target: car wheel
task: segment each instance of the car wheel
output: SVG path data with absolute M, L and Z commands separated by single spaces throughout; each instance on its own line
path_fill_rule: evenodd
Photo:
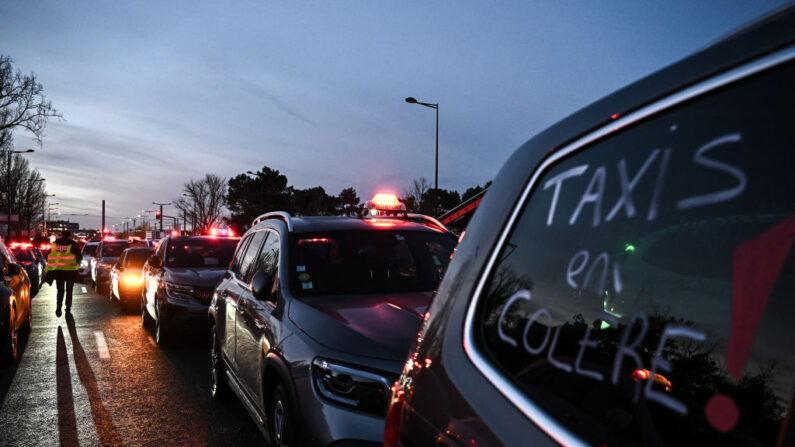
M 16 309 L 12 306 L 9 310 L 9 329 L 4 341 L 3 342 L 3 356 L 4 360 L 10 363 L 16 361 L 18 357 L 18 332 L 16 326 Z
M 159 346 L 167 346 L 169 339 L 169 334 L 167 328 L 163 325 L 165 324 L 160 307 L 159 302 L 156 306 L 155 334 L 155 340 Z
M 211 379 L 211 395 L 215 400 L 222 401 L 226 400 L 229 394 L 229 387 L 226 378 L 225 366 L 221 355 L 220 344 L 217 339 L 217 325 L 212 325 L 210 333 L 210 357 Z
M 24 330 L 26 334 L 30 334 L 32 331 L 32 306 L 28 311 L 28 316 L 24 326 Z
M 268 408 L 268 423 L 272 446 L 288 446 L 294 444 L 295 431 L 294 430 L 292 405 L 289 400 L 287 392 L 282 384 L 278 384 L 273 391 Z
M 143 327 L 149 327 L 152 323 L 152 319 L 148 312 L 146 307 L 145 300 L 142 293 L 140 304 L 141 312 L 141 321 Z

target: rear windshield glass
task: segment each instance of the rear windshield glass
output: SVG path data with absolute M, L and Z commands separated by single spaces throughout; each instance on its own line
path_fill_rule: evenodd
M 204 238 L 200 239 L 174 240 L 168 242 L 168 248 L 166 256 L 166 265 L 170 267 L 217 268 L 227 268 L 230 263 L 239 239 L 221 238 Z
M 119 257 L 123 251 L 125 249 L 130 247 L 130 244 L 127 242 L 115 242 L 113 243 L 103 243 L 102 251 L 101 256 L 106 257 Z
M 143 265 L 153 252 L 153 250 L 135 250 L 128 253 L 125 258 L 126 268 L 131 269 L 141 269 Z
M 655 116 L 563 159 L 539 178 L 501 250 L 478 304 L 473 335 L 488 359 L 524 395 L 558 423 L 590 445 L 758 445 L 775 446 L 785 420 L 790 420 L 795 387 L 795 248 L 795 174 L 795 125 L 795 66 L 789 65 Z
M 95 256 L 98 245 L 87 245 L 83 247 L 82 252 L 83 256 Z
M 320 295 L 434 291 L 448 264 L 456 242 L 449 235 L 433 232 L 372 230 L 368 231 L 348 231 L 298 235 L 294 238 L 290 273 L 292 288 L 300 296 Z
M 19 249 L 13 249 L 11 250 L 18 261 L 22 261 L 29 262 L 34 260 L 33 256 L 30 250 L 18 248 Z

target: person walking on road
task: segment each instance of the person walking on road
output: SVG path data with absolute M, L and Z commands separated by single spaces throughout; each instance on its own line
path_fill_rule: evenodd
M 66 295 L 65 311 L 69 315 L 71 307 L 74 283 L 77 278 L 77 273 L 82 257 L 80 245 L 75 241 L 71 239 L 71 232 L 65 229 L 61 234 L 60 238 L 56 239 L 48 256 L 46 269 L 49 281 L 55 279 L 57 290 L 57 299 L 56 316 L 60 317 L 64 294 Z

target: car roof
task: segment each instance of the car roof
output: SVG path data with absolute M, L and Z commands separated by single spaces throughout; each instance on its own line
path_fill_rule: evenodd
M 302 216 L 291 218 L 294 233 L 326 232 L 330 231 L 385 230 L 419 231 L 436 232 L 440 232 L 440 230 L 430 225 L 401 218 L 380 217 L 373 219 L 343 216 Z M 382 224 L 394 224 L 394 226 L 384 226 Z M 374 223 L 381 223 L 382 226 L 376 226 Z

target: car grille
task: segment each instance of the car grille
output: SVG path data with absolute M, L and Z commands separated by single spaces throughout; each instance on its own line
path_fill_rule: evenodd
M 209 305 L 212 299 L 215 289 L 210 289 L 206 290 L 194 290 L 191 294 L 196 300 L 205 305 Z

